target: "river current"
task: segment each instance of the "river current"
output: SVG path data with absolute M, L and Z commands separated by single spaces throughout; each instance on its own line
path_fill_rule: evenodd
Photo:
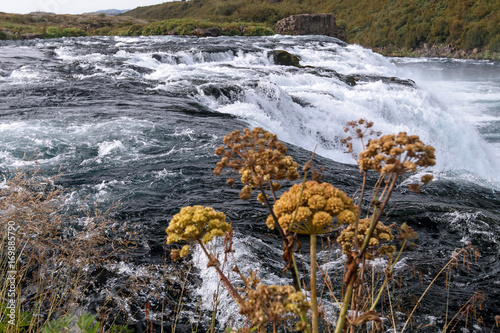
M 236 129 L 259 126 L 274 133 L 288 145 L 290 155 L 303 164 L 317 144 L 315 163 L 324 167 L 326 180 L 352 195 L 360 187 L 360 178 L 353 160 L 340 143 L 345 122 L 362 118 L 373 120 L 376 129 L 386 134 L 402 131 L 419 135 L 423 142 L 436 148 L 437 164 L 431 171 L 436 179 L 417 195 L 409 191 L 405 181 L 396 188 L 390 219 L 398 223 L 406 222 L 420 233 L 416 248 L 406 252 L 398 270 L 419 270 L 425 283 L 410 282 L 408 292 L 418 294 L 449 259 L 454 249 L 470 243 L 480 250 L 481 258 L 470 264 L 470 272 L 458 270 L 451 280 L 450 309 L 456 311 L 478 290 L 486 294 L 481 314 L 487 325 L 467 326 L 470 332 L 489 332 L 494 316 L 500 314 L 500 66 L 498 62 L 469 60 L 386 58 L 356 45 L 349 45 L 332 38 L 314 36 L 286 37 L 277 35 L 268 37 L 231 37 L 205 38 L 170 36 L 132 37 L 93 37 L 22 41 L 0 41 L 0 169 L 5 170 L 29 166 L 24 156 L 37 152 L 37 160 L 48 174 L 56 174 L 60 167 L 64 174 L 59 182 L 68 191 L 67 204 L 76 206 L 98 200 L 104 207 L 121 202 L 115 216 L 118 220 L 142 223 L 143 242 L 128 261 L 117 263 L 117 267 L 94 293 L 106 293 L 132 274 L 143 274 L 141 266 L 164 265 L 164 231 L 173 215 L 186 205 L 206 205 L 225 212 L 235 228 L 235 248 L 240 267 L 258 269 L 265 283 L 291 283 L 281 275 L 280 244 L 265 228 L 266 211 L 255 202 L 242 202 L 237 195 L 238 189 L 225 187 L 225 179 L 216 178 L 212 171 L 217 159 L 213 150 L 221 144 L 224 135 Z M 209 310 L 218 279 L 207 267 L 200 253 L 195 253 L 193 260 L 196 266 L 189 299 L 184 300 L 189 313 L 196 313 L 197 302 Z M 432 324 L 429 333 L 443 327 L 446 298 L 444 282 L 439 282 L 423 300 L 417 316 L 417 323 Z M 235 306 L 227 295 L 220 301 L 218 319 L 221 329 L 235 321 Z M 272 50 L 285 50 L 299 57 L 304 68 L 275 65 Z M 150 301 L 159 319 L 162 311 L 170 319 L 175 308 L 161 309 L 159 299 L 145 293 L 140 301 Z M 331 273 L 340 269 L 342 258 L 324 262 L 322 268 Z M 94 311 L 100 298 L 90 294 L 87 308 Z M 144 327 L 143 315 L 126 314 Z M 131 301 L 117 297 L 116 303 Z M 325 298 L 325 306 L 335 307 Z

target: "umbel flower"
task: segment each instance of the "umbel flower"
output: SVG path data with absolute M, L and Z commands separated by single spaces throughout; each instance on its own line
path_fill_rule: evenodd
M 180 212 L 173 217 L 166 230 L 167 236 L 167 244 L 182 242 L 187 242 L 200 241 L 205 244 L 209 242 L 216 236 L 225 236 L 230 229 L 230 225 L 225 221 L 226 217 L 224 213 L 215 211 L 213 208 L 200 206 L 188 206 L 182 208 Z M 189 246 L 185 245 L 181 250 L 173 250 L 171 255 L 174 259 L 186 256 L 189 252 Z
M 393 134 L 383 136 L 378 139 L 374 139 L 369 142 L 365 150 L 359 154 L 358 164 L 361 171 L 366 171 L 371 169 L 384 174 L 396 173 L 401 174 L 409 172 L 415 172 L 418 167 L 427 167 L 435 165 L 435 151 L 434 147 L 424 144 L 417 135 L 408 135 L 404 132 L 397 133 L 397 136 Z
M 273 208 L 273 211 L 281 227 L 285 230 L 296 233 L 307 234 L 322 234 L 330 231 L 340 224 L 348 224 L 356 222 L 358 208 L 344 192 L 327 183 L 319 183 L 315 181 L 309 181 L 304 184 L 295 184 L 277 200 Z M 266 224 L 270 229 L 274 229 L 274 221 L 271 214 L 267 219 Z M 333 223 L 335 216 L 338 222 L 334 225 Z
M 299 175 L 297 170 L 298 165 L 290 156 L 286 156 L 287 149 L 283 143 L 277 140 L 277 136 L 258 127 L 251 130 L 247 128 L 243 130 L 243 133 L 237 130 L 225 136 L 223 140 L 224 145 L 219 147 L 214 151 L 217 155 L 222 157 L 214 170 L 214 175 L 220 175 L 225 168 L 229 168 L 239 173 L 241 182 L 245 185 L 240 193 L 241 200 L 249 200 L 252 191 L 255 187 L 259 188 L 266 184 L 270 184 L 273 190 L 279 189 L 279 183 L 273 183 L 272 180 L 281 180 L 288 179 L 292 181 L 298 179 Z M 227 183 L 231 186 L 234 182 L 234 178 L 229 178 Z
M 310 304 L 306 299 L 305 295 L 301 292 L 296 291 L 294 287 L 289 285 L 282 286 L 261 284 L 255 289 L 250 289 L 243 304 L 240 307 L 240 314 L 245 315 L 252 323 L 252 327 L 263 328 L 268 324 L 272 323 L 276 326 L 279 322 L 296 317 L 301 313 L 306 313 L 310 308 Z M 296 330 L 304 330 L 304 322 L 298 322 L 296 326 Z
M 394 239 L 390 226 L 385 226 L 380 220 L 376 225 L 370 238 L 368 245 L 371 248 L 379 247 L 383 243 L 389 242 Z M 355 225 L 351 223 L 348 227 L 341 231 L 340 235 L 337 239 L 338 244 L 342 246 L 343 253 L 348 254 L 351 252 L 353 246 L 355 234 Z M 359 243 L 363 243 L 366 234 L 370 227 L 371 218 L 359 219 L 357 238 Z M 384 245 L 377 249 L 381 255 L 394 255 L 396 248 L 392 245 Z M 371 251 L 366 253 L 371 254 Z

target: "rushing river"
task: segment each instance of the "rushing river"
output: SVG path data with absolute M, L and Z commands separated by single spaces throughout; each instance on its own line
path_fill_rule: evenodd
M 171 217 L 186 205 L 208 205 L 225 212 L 235 228 L 235 250 L 241 267 L 258 269 L 266 283 L 291 283 L 280 274 L 280 242 L 274 239 L 264 227 L 265 211 L 255 202 L 241 202 L 237 196 L 237 189 L 226 188 L 224 179 L 214 178 L 212 171 L 217 159 L 213 152 L 227 132 L 246 127 L 260 126 L 274 133 L 289 145 L 289 153 L 302 164 L 317 144 L 317 164 L 325 167 L 326 180 L 353 195 L 360 185 L 359 175 L 350 155 L 346 153 L 339 141 L 344 136 L 343 125 L 348 121 L 364 118 L 374 121 L 376 128 L 384 133 L 406 132 L 419 135 L 424 142 L 436 148 L 437 164 L 432 170 L 435 180 L 418 195 L 410 192 L 404 183 L 397 187 L 390 219 L 398 223 L 406 222 L 418 231 L 417 249 L 406 252 L 398 270 L 419 270 L 425 283 L 421 286 L 415 278 L 408 287 L 408 293 L 421 293 L 432 278 L 450 258 L 453 250 L 469 242 L 480 249 L 481 258 L 470 266 L 470 272 L 457 270 L 451 280 L 450 309 L 455 312 L 478 290 L 486 294 L 482 312 L 486 327 L 468 325 L 470 332 L 489 332 L 494 316 L 500 313 L 500 63 L 487 61 L 428 59 L 388 59 L 356 45 L 347 45 L 328 37 L 234 37 L 206 38 L 162 37 L 100 37 L 23 41 L 0 41 L 0 169 L 5 170 L 27 165 L 23 155 L 38 151 L 38 161 L 47 173 L 56 174 L 60 166 L 64 174 L 59 183 L 69 191 L 67 203 L 74 206 L 97 200 L 104 206 L 120 201 L 116 219 L 142 223 L 143 243 L 133 254 L 133 261 L 117 263 L 117 269 L 102 281 L 96 294 L 115 288 L 127 275 L 144 274 L 139 268 L 148 265 L 162 265 L 164 231 Z M 195 312 L 199 296 L 204 307 L 209 310 L 217 280 L 198 252 L 194 254 L 195 269 L 190 299 L 184 299 L 190 312 Z M 443 327 L 446 302 L 445 284 L 442 279 L 425 297 L 417 316 L 417 323 L 437 325 L 430 328 L 433 332 Z M 285 50 L 300 57 L 304 69 L 274 65 L 271 52 L 278 49 Z M 218 318 L 221 326 L 234 320 L 236 309 L 228 296 L 220 301 Z M 336 259 L 322 263 L 329 272 L 339 271 L 341 263 Z M 146 293 L 141 301 L 150 300 L 156 312 L 161 312 L 161 301 Z M 91 295 L 85 307 L 91 310 L 98 306 L 99 298 Z M 168 308 L 163 310 L 169 320 L 176 309 Z

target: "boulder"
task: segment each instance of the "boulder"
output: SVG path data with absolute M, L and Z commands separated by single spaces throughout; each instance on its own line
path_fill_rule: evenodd
M 286 51 L 282 50 L 273 50 L 272 53 L 273 59 L 275 64 L 277 65 L 288 66 L 292 66 L 300 68 L 304 68 L 303 67 L 300 63 L 300 59 L 296 56 Z
M 293 15 L 276 22 L 275 32 L 279 34 L 288 35 L 324 35 L 337 38 L 347 43 L 347 37 L 345 32 L 343 29 L 336 25 L 336 19 L 334 14 L 301 14 L 299 15 Z
M 191 31 L 191 35 L 194 35 L 200 37 L 217 37 L 221 35 L 221 31 L 223 31 L 218 27 L 214 27 L 207 29 L 197 28 Z

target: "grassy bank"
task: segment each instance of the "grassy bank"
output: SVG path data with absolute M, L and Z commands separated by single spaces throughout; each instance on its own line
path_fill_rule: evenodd
M 120 35 L 125 33 L 129 28 L 135 24 L 146 24 L 146 20 L 128 17 L 116 16 L 94 15 L 59 15 L 44 13 L 29 14 L 25 15 L 0 13 L 0 39 L 16 39 L 45 38 L 72 37 L 92 35 Z
M 231 22 L 221 22 L 188 18 L 178 19 L 170 19 L 159 21 L 152 21 L 124 16 L 86 15 L 59 15 L 43 13 L 21 15 L 0 13 L 0 40 L 9 40 L 43 38 L 75 37 L 84 36 L 115 35 L 129 36 L 146 35 L 199 35 L 203 34 L 203 29 L 217 29 L 219 35 L 235 35 L 246 36 L 271 35 L 275 33 L 271 27 L 263 23 L 252 23 L 239 21 Z
M 271 27 L 279 20 L 293 14 L 314 13 L 334 13 L 337 18 L 337 24 L 346 31 L 349 42 L 368 47 L 386 48 L 392 46 L 400 50 L 421 48 L 425 45 L 451 45 L 458 50 L 472 51 L 477 48 L 479 52 L 500 52 L 500 2 L 484 0 L 466 1 L 444 0 L 403 0 L 399 1 L 383 0 L 279 0 L 268 1 L 254 0 L 249 1 L 233 0 L 194 0 L 182 2 L 169 2 L 157 5 L 137 8 L 126 14 L 138 18 L 159 20 L 177 18 L 209 19 L 220 22 L 242 21 L 264 23 Z

